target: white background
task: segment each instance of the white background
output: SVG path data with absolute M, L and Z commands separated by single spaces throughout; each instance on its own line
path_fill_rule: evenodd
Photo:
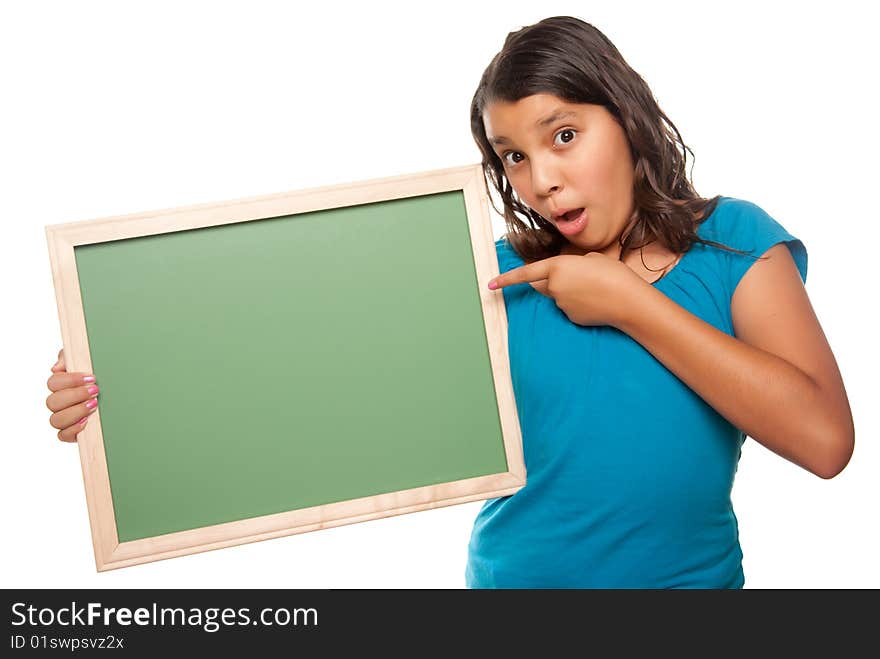
M 77 446 L 59 443 L 48 421 L 46 381 L 62 342 L 43 226 L 463 165 L 480 160 L 469 131 L 468 108 L 480 75 L 509 32 L 551 15 L 574 14 L 602 30 L 646 81 L 697 157 L 692 180 L 703 197 L 721 194 L 755 201 L 806 244 L 809 254 L 808 292 L 841 368 L 855 417 L 857 447 L 849 467 L 835 479 L 824 481 L 747 440 L 734 489 L 748 588 L 879 587 L 877 355 L 873 314 L 876 303 L 878 213 L 875 205 L 877 165 L 876 37 L 864 3 L 738 3 L 718 9 L 714 3 L 538 2 L 398 3 L 206 3 L 33 2 L 4 5 L 0 17 L 0 211 L 3 231 L 3 417 L 1 586 L 6 587 L 414 587 L 463 588 L 467 541 L 479 502 L 234 547 L 96 574 Z M 235 390 L 217 408 L 235 415 Z M 496 238 L 504 225 L 494 218 Z

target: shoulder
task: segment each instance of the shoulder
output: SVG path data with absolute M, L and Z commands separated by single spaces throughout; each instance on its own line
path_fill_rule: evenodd
M 787 246 L 804 283 L 807 275 L 807 251 L 803 242 L 789 231 L 781 222 L 756 203 L 747 200 L 730 197 L 721 197 L 713 212 L 709 216 L 698 228 L 697 235 L 701 238 L 719 243 L 746 253 L 740 254 L 723 250 L 723 257 L 728 264 L 730 279 L 729 283 L 731 292 L 735 289 L 740 280 L 753 263 L 776 245 L 782 243 Z
M 732 197 L 721 196 L 713 211 L 699 226 L 697 232 L 700 237 L 711 240 L 722 242 L 726 239 L 737 239 L 745 230 L 762 222 L 770 216 L 754 202 Z
M 730 197 L 721 197 L 714 210 L 698 228 L 697 233 L 702 238 L 724 243 L 728 246 L 747 251 L 761 248 L 767 240 L 777 239 L 790 240 L 797 240 L 782 224 L 759 205 L 747 200 Z

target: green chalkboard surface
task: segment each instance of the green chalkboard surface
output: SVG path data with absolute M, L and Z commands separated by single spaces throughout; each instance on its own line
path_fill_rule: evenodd
M 510 472 L 472 240 L 463 189 L 398 198 L 96 242 L 71 241 L 90 366 L 101 388 L 100 429 L 117 543 L 126 543 L 279 513 Z

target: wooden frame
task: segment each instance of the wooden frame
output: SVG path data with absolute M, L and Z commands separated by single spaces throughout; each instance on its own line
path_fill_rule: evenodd
M 248 198 L 47 226 L 46 233 L 68 371 L 93 372 L 74 248 L 82 245 L 227 224 L 454 190 L 463 191 L 486 332 L 509 472 L 317 506 L 119 543 L 117 532 L 99 408 L 79 436 L 79 449 L 97 571 L 103 571 L 152 561 L 384 517 L 512 494 L 526 484 L 519 424 L 511 382 L 507 352 L 507 320 L 502 296 L 484 285 L 498 270 L 484 180 L 479 164 L 468 166 Z

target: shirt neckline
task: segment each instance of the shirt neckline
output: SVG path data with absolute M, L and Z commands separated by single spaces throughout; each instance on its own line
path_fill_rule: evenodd
M 696 242 L 691 245 L 687 251 L 683 253 L 681 257 L 672 269 L 658 279 L 649 283 L 653 286 L 658 286 L 663 281 L 669 279 L 671 275 L 677 271 L 688 256 L 694 251 L 694 247 L 701 244 Z M 700 229 L 708 222 L 713 219 L 713 217 L 727 197 L 721 196 L 709 216 L 698 225 L 696 232 L 699 236 Z

